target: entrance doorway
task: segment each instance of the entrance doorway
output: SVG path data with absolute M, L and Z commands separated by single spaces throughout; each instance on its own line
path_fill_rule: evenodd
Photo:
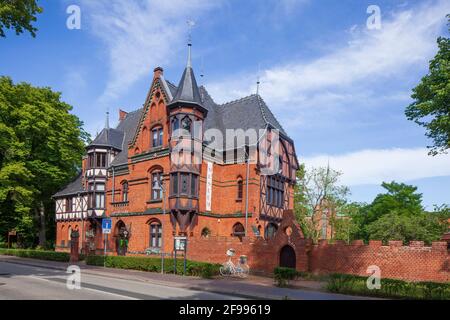
M 280 267 L 292 268 L 295 269 L 296 267 L 296 255 L 294 250 L 291 246 L 287 245 L 280 250 Z

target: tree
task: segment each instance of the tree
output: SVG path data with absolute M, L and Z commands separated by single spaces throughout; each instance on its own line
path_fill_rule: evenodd
M 381 240 L 385 241 L 392 240 L 401 240 L 406 243 L 412 240 L 420 240 L 429 243 L 432 241 L 439 240 L 447 228 L 447 220 L 449 216 L 448 210 L 446 206 L 437 209 L 433 212 L 426 212 L 422 205 L 422 194 L 417 192 L 417 187 L 400 183 L 393 182 L 389 183 L 384 182 L 382 186 L 387 192 L 377 195 L 373 202 L 362 209 L 358 215 L 353 217 L 354 222 L 358 224 L 362 239 L 366 240 Z
M 42 13 L 43 9 L 37 5 L 36 0 L 0 0 L 0 37 L 6 37 L 4 29 L 14 29 L 17 36 L 27 30 L 35 38 L 37 29 L 31 24 L 37 20 L 36 15 Z
M 365 224 L 368 224 L 378 219 L 382 216 L 391 212 L 395 211 L 399 214 L 410 215 L 408 216 L 416 215 L 424 211 L 422 204 L 422 194 L 417 193 L 417 187 L 401 183 L 394 182 L 389 183 L 383 182 L 382 186 L 387 192 L 382 194 L 378 194 L 371 204 L 366 209 L 363 213 L 365 220 Z
M 346 203 L 346 198 L 349 193 L 348 187 L 338 185 L 339 178 L 342 174 L 339 172 L 326 167 L 313 168 L 309 170 L 305 170 L 305 166 L 303 164 L 297 173 L 297 185 L 295 190 L 294 203 L 294 208 L 297 219 L 306 237 L 310 238 L 314 241 L 318 240 L 320 231 L 318 227 L 321 215 L 319 212 L 326 207 L 335 210 Z
M 407 118 L 426 128 L 426 136 L 433 140 L 433 145 L 429 146 L 430 150 L 430 155 L 434 156 L 440 153 L 446 153 L 450 146 L 450 38 L 439 37 L 437 41 L 439 50 L 436 56 L 430 62 L 429 73 L 423 77 L 420 84 L 414 88 L 412 97 L 415 101 L 408 106 L 405 113 Z M 450 29 L 450 15 L 447 15 L 449 22 L 449 31 Z
M 440 219 L 439 215 L 431 213 L 421 213 L 415 216 L 408 216 L 398 212 L 394 211 L 381 217 L 377 220 L 366 227 L 369 235 L 369 239 L 381 240 L 386 243 L 389 240 L 401 240 L 406 244 L 410 241 L 416 240 L 423 241 L 427 244 L 431 244 L 431 242 L 439 240 L 448 228 L 448 224 L 446 220 Z
M 333 240 L 341 240 L 345 241 L 349 243 L 353 240 L 360 240 L 360 227 L 357 222 L 357 218 L 366 205 L 361 203 L 351 202 L 343 205 L 336 214 L 331 218 L 330 222 L 333 232 L 334 230 Z
M 70 114 L 72 107 L 60 100 L 60 93 L 53 92 L 50 88 L 38 88 L 26 83 L 14 84 L 10 78 L 0 76 L 0 234 L 4 234 L 13 228 L 23 235 L 25 242 L 33 243 L 38 235 L 40 245 L 44 245 L 46 240 L 46 231 L 51 233 L 54 223 L 48 223 L 53 221 L 54 206 L 51 196 L 74 177 L 80 168 L 85 142 L 88 138 L 87 134 L 82 128 L 82 122 L 74 115 Z

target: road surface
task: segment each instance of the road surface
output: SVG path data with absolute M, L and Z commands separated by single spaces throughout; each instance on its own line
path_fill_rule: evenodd
M 81 273 L 81 289 L 69 290 L 66 284 L 68 274 L 63 271 L 13 263 L 7 263 L 0 261 L 0 300 L 20 300 L 24 299 L 31 300 L 37 299 L 52 300 L 143 300 L 165 299 L 212 300 L 233 300 L 241 298 L 229 295 L 198 291 L 181 288 L 164 286 L 147 282 L 120 279 L 112 277 Z

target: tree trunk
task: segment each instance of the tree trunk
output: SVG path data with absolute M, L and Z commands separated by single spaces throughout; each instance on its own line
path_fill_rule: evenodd
M 46 241 L 46 225 L 45 208 L 43 203 L 41 200 L 38 211 L 39 213 L 39 244 L 41 247 L 45 247 Z

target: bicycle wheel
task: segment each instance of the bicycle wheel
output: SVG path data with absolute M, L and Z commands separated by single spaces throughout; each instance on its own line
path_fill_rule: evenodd
M 221 276 L 228 276 L 229 274 L 229 268 L 224 266 L 221 266 L 219 270 Z
M 249 274 L 249 268 L 248 266 L 242 267 L 241 265 L 239 275 L 242 278 L 246 278 Z

